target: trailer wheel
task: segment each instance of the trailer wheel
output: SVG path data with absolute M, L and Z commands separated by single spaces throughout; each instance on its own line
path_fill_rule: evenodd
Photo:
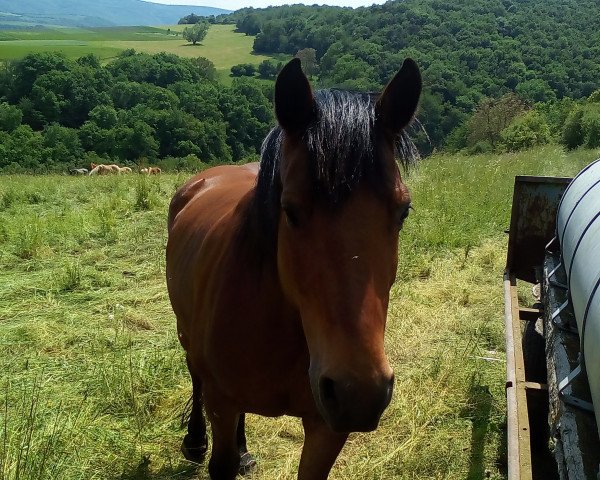
M 545 340 L 543 334 L 543 319 L 539 318 L 535 321 L 526 322 L 522 342 L 526 381 L 547 384 L 547 372 L 545 348 Z M 549 405 L 546 390 L 527 390 L 527 400 L 530 428 L 531 448 L 538 451 L 548 449 L 549 431 L 548 419 Z

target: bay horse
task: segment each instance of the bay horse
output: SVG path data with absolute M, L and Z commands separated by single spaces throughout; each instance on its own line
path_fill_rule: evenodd
M 394 377 L 384 351 L 384 334 L 390 289 L 395 279 L 398 257 L 398 235 L 410 207 L 410 194 L 403 183 L 396 157 L 399 147 L 411 145 L 404 129 L 414 116 L 421 90 L 421 76 L 416 63 L 408 58 L 379 97 L 334 90 L 313 91 L 296 58 L 284 66 L 275 83 L 275 111 L 278 123 L 263 142 L 260 164 L 214 167 L 194 176 L 175 193 L 169 208 L 166 270 L 168 291 L 177 322 L 178 338 L 185 352 L 192 383 L 192 409 L 181 450 L 186 458 L 200 463 L 208 448 L 203 406 L 212 428 L 212 450 L 208 468 L 211 479 L 231 480 L 256 464 L 247 449 L 244 427 L 245 412 L 268 416 L 293 415 L 302 419 L 305 436 L 298 472 L 299 480 L 326 479 L 350 432 L 374 430 L 391 399 Z M 405 165 L 411 161 L 410 154 L 399 160 Z

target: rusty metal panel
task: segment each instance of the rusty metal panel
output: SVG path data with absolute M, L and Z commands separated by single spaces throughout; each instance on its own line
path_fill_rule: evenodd
M 543 264 L 545 246 L 554 237 L 556 228 L 556 214 L 561 196 L 572 178 L 554 177 L 516 176 L 513 197 L 507 259 L 507 268 L 516 278 L 532 283 L 536 283 L 535 268 Z

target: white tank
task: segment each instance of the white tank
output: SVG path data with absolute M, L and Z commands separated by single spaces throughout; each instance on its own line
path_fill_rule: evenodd
M 559 206 L 557 216 L 557 237 L 560 243 L 562 260 L 567 276 L 569 293 L 579 332 L 585 368 L 592 396 L 597 422 L 600 429 L 600 159 L 589 165 L 576 176 L 566 189 Z

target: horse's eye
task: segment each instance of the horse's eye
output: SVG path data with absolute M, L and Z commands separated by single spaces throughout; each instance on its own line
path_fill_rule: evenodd
M 298 227 L 299 223 L 299 217 L 298 208 L 294 205 L 287 203 L 282 204 L 282 208 L 285 214 L 287 223 L 291 227 Z
M 412 204 L 408 204 L 410 205 L 404 206 L 398 210 L 397 217 L 397 223 L 400 228 L 402 228 L 404 222 L 407 218 L 409 215 L 409 210 L 413 209 Z

